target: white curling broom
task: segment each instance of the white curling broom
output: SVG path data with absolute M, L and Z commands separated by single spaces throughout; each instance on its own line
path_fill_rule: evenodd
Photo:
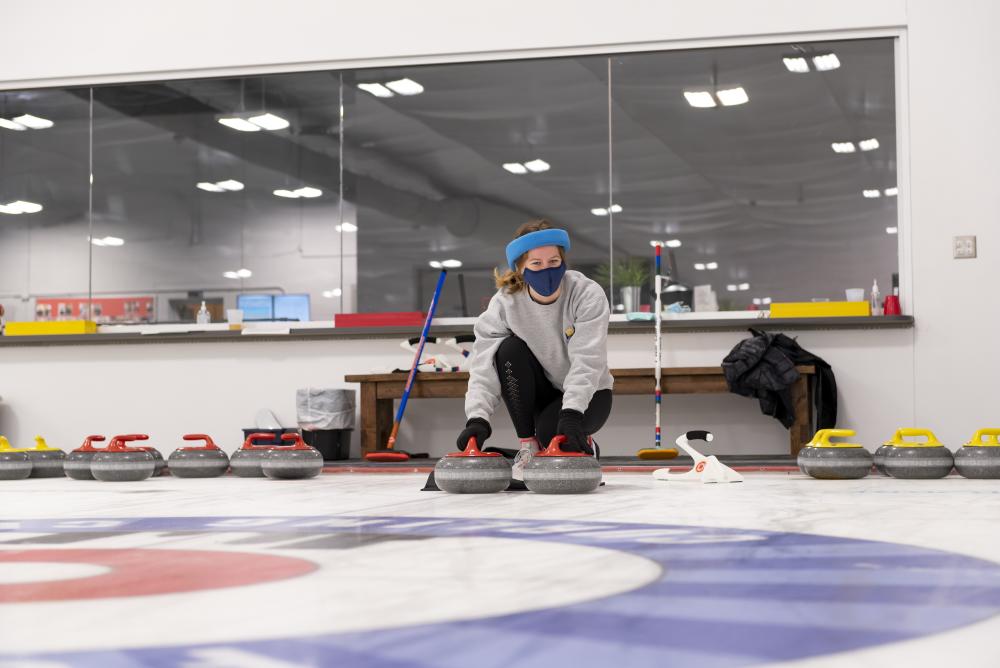
M 682 449 L 693 459 L 693 467 L 684 473 L 672 474 L 669 468 L 656 469 L 652 474 L 655 480 L 674 481 L 682 481 L 708 483 L 725 483 L 744 482 L 741 474 L 719 461 L 715 455 L 705 456 L 700 453 L 690 445 L 689 440 L 702 440 L 709 443 L 715 438 L 711 432 L 701 430 L 687 431 L 674 441 Z

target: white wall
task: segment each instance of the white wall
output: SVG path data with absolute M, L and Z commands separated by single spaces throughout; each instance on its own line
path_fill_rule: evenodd
M 225 6 L 185 1 L 155 4 L 108 1 L 85 3 L 23 3 L 6 15 L 5 39 L 0 44 L 1 86 L 146 78 L 262 66 L 286 69 L 369 63 L 379 59 L 407 62 L 497 51 L 527 55 L 538 49 L 685 45 L 720 37 L 755 42 L 783 34 L 905 27 L 905 72 L 899 103 L 908 107 L 900 202 L 911 207 L 909 225 L 899 237 L 904 255 L 912 258 L 912 311 L 918 322 L 914 331 L 805 332 L 802 344 L 832 362 L 841 385 L 842 424 L 859 428 L 863 442 L 875 445 L 900 424 L 932 426 L 945 442 L 955 447 L 977 427 L 1000 423 L 996 388 L 1000 359 L 990 345 L 998 328 L 996 253 L 1000 208 L 995 182 L 1000 140 L 994 116 L 1000 102 L 1000 80 L 994 69 L 992 30 L 1000 23 L 1000 8 L 986 0 L 809 3 L 720 0 L 691 3 L 564 1 L 506 3 L 501 7 L 452 0 L 429 3 L 285 3 L 277 21 L 270 3 L 231 14 Z M 0 425 L 20 441 L 41 430 L 61 445 L 73 445 L 85 431 L 145 430 L 169 439 L 191 429 L 215 432 L 232 448 L 232 433 L 260 406 L 272 406 L 291 423 L 294 387 L 336 384 L 345 373 L 370 370 L 399 354 L 393 341 L 150 345 L 106 347 L 0 348 L 0 393 L 11 407 L 0 409 Z M 758 415 L 752 402 L 734 397 L 686 397 L 667 400 L 669 434 L 696 423 L 718 431 L 725 450 L 782 452 L 787 438 L 776 424 Z M 447 449 L 461 420 L 459 401 L 415 401 L 403 437 L 412 448 Z M 629 452 L 648 441 L 649 400 L 622 397 L 601 442 L 609 452 Z M 674 334 L 667 338 L 670 364 L 717 364 L 740 334 Z M 613 336 L 610 354 L 613 367 L 650 364 L 648 336 Z M 956 234 L 978 235 L 980 259 L 960 261 L 950 259 L 950 237 Z

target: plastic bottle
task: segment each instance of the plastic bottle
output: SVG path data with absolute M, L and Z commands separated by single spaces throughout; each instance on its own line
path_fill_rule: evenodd
M 882 307 L 877 279 L 873 281 L 873 286 L 871 291 L 870 300 L 871 315 L 873 316 L 882 315 Z
M 208 324 L 211 322 L 211 318 L 210 314 L 207 309 L 205 301 L 202 301 L 199 311 L 197 313 L 196 320 L 197 324 Z

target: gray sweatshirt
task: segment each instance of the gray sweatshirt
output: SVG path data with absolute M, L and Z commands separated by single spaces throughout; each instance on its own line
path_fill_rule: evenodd
M 596 390 L 612 389 L 613 379 L 607 366 L 607 335 L 610 311 L 606 295 L 600 286 L 579 272 L 568 269 L 563 279 L 559 298 L 551 304 L 538 304 L 525 290 L 511 295 L 500 289 L 492 298 L 486 311 L 478 317 L 474 330 L 476 336 L 469 367 L 470 378 L 465 403 L 466 419 L 477 418 L 490 419 L 500 400 L 500 382 L 494 364 L 495 353 L 503 340 L 513 334 L 522 339 L 540 363 L 548 379 L 564 393 L 562 408 L 585 412 Z

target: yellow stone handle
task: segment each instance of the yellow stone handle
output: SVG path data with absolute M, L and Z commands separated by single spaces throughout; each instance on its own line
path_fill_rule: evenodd
M 965 445 L 974 446 L 991 446 L 1000 447 L 1000 441 L 998 441 L 998 436 L 1000 436 L 1000 428 L 985 428 L 977 430 L 970 441 Z M 983 441 L 984 437 L 989 437 L 986 442 Z
M 848 443 L 831 443 L 829 439 L 851 437 L 856 434 L 855 430 L 849 429 L 824 429 L 817 432 L 811 443 L 814 447 L 861 447 L 860 445 Z
M 897 430 L 889 444 L 894 446 L 915 447 L 941 447 L 942 445 L 930 429 L 914 428 L 902 428 Z M 904 438 L 911 438 L 924 437 L 928 441 L 921 443 L 907 442 Z
M 37 450 L 53 450 L 58 449 L 50 447 L 42 436 L 36 436 L 34 440 L 36 445 L 35 448 Z
M 0 452 L 5 451 L 9 451 L 13 450 L 13 449 L 7 438 L 4 436 L 0 435 Z

